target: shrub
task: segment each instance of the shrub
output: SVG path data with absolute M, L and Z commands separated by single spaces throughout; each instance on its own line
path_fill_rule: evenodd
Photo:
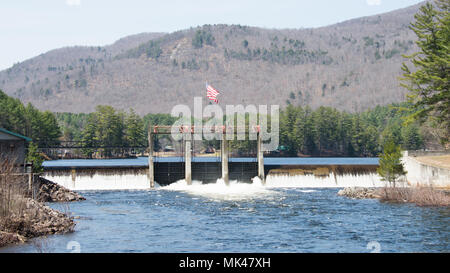
M 0 156 L 0 231 L 8 231 L 12 229 L 11 227 L 14 223 L 13 219 L 16 219 L 22 217 L 25 206 L 25 199 L 24 201 L 25 190 L 21 186 L 20 180 L 22 177 L 15 174 L 16 168 L 14 162 L 16 161 L 12 158 L 7 156 Z
M 384 187 L 380 192 L 381 197 L 380 200 L 385 201 L 399 203 L 413 203 L 419 206 L 450 206 L 450 196 L 444 192 L 434 189 L 431 187 L 405 188 L 400 188 Z

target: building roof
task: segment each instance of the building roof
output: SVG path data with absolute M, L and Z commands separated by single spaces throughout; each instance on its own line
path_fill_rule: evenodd
M 31 142 L 32 140 L 32 139 L 22 135 L 9 131 L 3 128 L 0 128 L 0 132 L 4 132 L 3 133 L 11 135 L 25 140 L 26 141 Z

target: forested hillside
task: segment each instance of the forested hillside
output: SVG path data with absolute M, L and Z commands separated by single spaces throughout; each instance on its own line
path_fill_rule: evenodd
M 384 105 L 394 102 L 402 102 L 405 98 L 406 90 L 399 86 L 397 79 L 401 74 L 402 54 L 410 54 L 416 50 L 415 35 L 408 27 L 419 7 L 417 5 L 389 13 L 356 19 L 325 27 L 312 29 L 267 29 L 236 25 L 208 25 L 167 34 L 161 33 L 146 33 L 123 38 L 112 45 L 100 47 L 71 47 L 54 50 L 15 65 L 8 69 L 0 72 L 0 88 L 8 94 L 26 103 L 32 102 L 38 109 L 56 112 L 91 112 L 100 104 L 127 111 L 132 107 L 140 115 L 151 113 L 168 113 L 173 106 L 180 103 L 192 104 L 194 95 L 204 97 L 206 104 L 205 85 L 206 80 L 220 91 L 220 104 L 279 104 L 283 107 L 289 104 L 312 107 L 329 106 L 352 112 L 363 111 L 375 105 Z

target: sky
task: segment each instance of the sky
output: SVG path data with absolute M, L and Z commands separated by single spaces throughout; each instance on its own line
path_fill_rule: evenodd
M 1 1 L 0 6 L 2 17 L 0 21 L 0 70 L 10 67 L 15 63 L 23 61 L 56 48 L 79 45 L 100 46 L 111 44 L 115 41 L 129 35 L 145 32 L 170 32 L 208 24 L 237 24 L 270 28 L 305 28 L 325 26 L 354 18 L 382 13 L 416 4 L 423 0 L 220 0 L 57 0 L 16 0 L 12 1 Z

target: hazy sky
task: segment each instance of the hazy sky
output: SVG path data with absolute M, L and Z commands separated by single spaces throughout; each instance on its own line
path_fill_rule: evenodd
M 2 0 L 0 4 L 1 17 L 0 24 L 0 70 L 6 69 L 16 63 L 60 47 L 78 45 L 107 45 L 125 36 L 145 32 L 170 32 L 206 24 L 237 24 L 273 28 L 302 28 L 323 26 L 354 18 L 382 13 L 409 6 L 421 2 L 422 0 L 235 0 L 146 0 L 12 0 Z

